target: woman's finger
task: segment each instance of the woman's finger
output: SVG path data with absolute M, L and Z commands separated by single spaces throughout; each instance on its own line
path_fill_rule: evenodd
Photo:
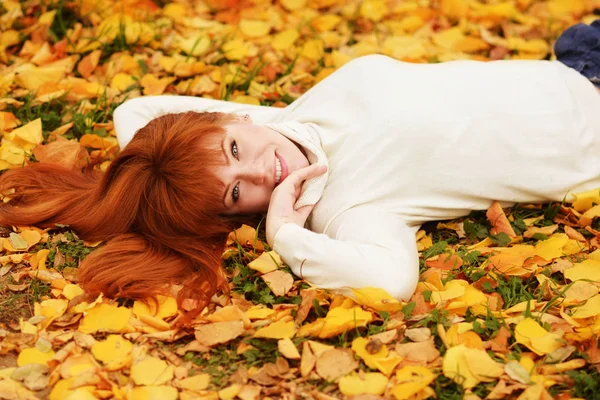
M 313 164 L 309 166 L 298 170 L 293 172 L 286 180 L 287 181 L 295 186 L 299 185 L 304 181 L 323 174 L 327 171 L 327 166 L 317 164 Z

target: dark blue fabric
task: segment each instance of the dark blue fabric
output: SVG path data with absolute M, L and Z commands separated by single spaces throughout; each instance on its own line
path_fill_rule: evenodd
M 555 44 L 555 53 L 559 61 L 576 70 L 589 79 L 593 83 L 600 88 L 600 18 L 589 25 L 581 23 L 573 26 L 564 31 Z

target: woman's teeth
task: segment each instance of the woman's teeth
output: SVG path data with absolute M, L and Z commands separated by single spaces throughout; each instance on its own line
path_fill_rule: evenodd
M 279 158 L 277 156 L 275 160 L 276 162 L 276 171 L 275 184 L 277 184 L 279 183 L 281 178 L 282 170 Z

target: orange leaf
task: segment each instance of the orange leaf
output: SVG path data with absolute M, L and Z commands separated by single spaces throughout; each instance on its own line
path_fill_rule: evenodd
M 515 237 L 517 236 L 509 222 L 505 214 L 500 205 L 497 201 L 494 201 L 487 211 L 486 215 L 492 226 L 491 232 L 492 234 L 505 233 L 510 237 Z
M 80 62 L 77 67 L 77 71 L 81 74 L 82 77 L 86 78 L 86 79 L 90 77 L 97 66 L 101 55 L 101 50 L 95 50 L 83 58 Z
M 438 268 L 442 270 L 450 270 L 462 267 L 463 261 L 458 255 L 454 254 L 441 254 L 433 258 L 429 258 L 431 259 L 426 260 L 426 266 L 430 268 Z

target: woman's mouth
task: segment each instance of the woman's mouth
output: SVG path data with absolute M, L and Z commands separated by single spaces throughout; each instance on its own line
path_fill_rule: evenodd
M 286 162 L 285 164 L 285 160 L 276 154 L 275 155 L 275 176 L 274 181 L 276 186 L 280 183 L 287 177 L 288 173 L 288 168 Z

